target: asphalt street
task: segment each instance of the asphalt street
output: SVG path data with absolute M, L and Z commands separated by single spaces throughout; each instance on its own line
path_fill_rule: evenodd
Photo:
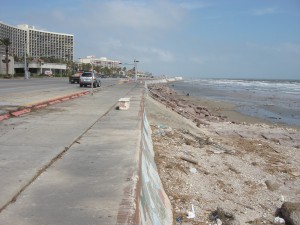
M 132 209 L 121 202 L 135 202 L 127 191 L 135 187 L 137 178 L 138 166 L 138 158 L 141 130 L 141 122 L 143 94 L 143 85 L 134 83 L 120 83 L 115 80 L 108 81 L 92 95 L 88 95 L 44 108 L 19 117 L 11 118 L 0 122 L 0 224 L 36 225 L 73 224 L 115 224 L 127 219 L 123 216 L 132 214 Z M 79 86 L 66 83 L 58 88 L 53 79 L 44 87 L 33 93 L 40 93 L 40 99 L 49 97 L 43 94 L 45 90 L 51 90 L 52 96 L 56 95 L 55 90 L 61 90 L 60 95 L 65 94 L 64 90 L 78 91 Z M 123 97 L 129 97 L 131 101 L 129 110 L 116 110 L 118 99 Z M 1 89 L 1 103 L 4 99 L 2 94 L 8 95 L 8 89 L 14 90 L 16 85 L 7 84 L 5 91 Z M 24 85 L 23 93 L 32 93 L 32 85 Z M 30 98 L 24 97 L 22 101 L 25 105 L 35 97 Z M 22 99 L 22 92 L 18 92 L 18 97 Z M 124 207 L 129 211 L 124 214 Z
M 30 79 L 13 79 L 15 80 L 7 79 L 0 79 L 0 109 L 5 110 L 8 106 L 11 110 L 12 107 L 16 107 L 32 105 L 42 101 L 45 99 L 55 98 L 66 95 L 87 90 L 91 90 L 91 87 L 84 87 L 80 88 L 78 84 L 71 84 L 68 82 L 68 78 L 32 78 Z M 102 79 L 102 84 L 101 89 L 121 82 L 121 79 Z M 95 91 L 99 90 L 99 88 L 92 89 Z

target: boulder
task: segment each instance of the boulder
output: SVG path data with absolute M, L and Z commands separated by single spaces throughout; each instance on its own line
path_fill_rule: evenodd
M 201 112 L 200 113 L 205 115 L 206 116 L 210 116 L 210 115 L 209 111 L 203 109 L 199 111 Z
M 281 207 L 280 210 L 280 212 L 282 216 L 286 222 L 287 225 L 300 225 L 300 202 L 284 202 Z
M 279 189 L 279 184 L 277 182 L 269 180 L 266 180 L 265 183 L 267 187 L 270 191 L 275 191 Z
M 193 109 L 195 108 L 190 107 L 186 107 L 185 109 L 184 107 L 184 112 L 189 114 L 193 116 L 197 115 L 196 114 L 195 110 Z

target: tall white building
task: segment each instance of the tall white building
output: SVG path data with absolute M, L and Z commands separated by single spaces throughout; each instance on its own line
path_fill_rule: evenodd
M 74 55 L 74 35 L 61 33 L 50 32 L 36 29 L 32 26 L 25 24 L 15 27 L 5 24 L 0 21 L 0 39 L 5 38 L 9 38 L 12 44 L 9 47 L 9 54 L 20 58 L 25 56 L 25 52 L 27 53 L 27 57 L 39 58 L 40 57 L 52 57 L 57 59 L 61 59 L 67 61 L 73 61 Z M 0 54 L 5 54 L 5 47 L 0 45 Z

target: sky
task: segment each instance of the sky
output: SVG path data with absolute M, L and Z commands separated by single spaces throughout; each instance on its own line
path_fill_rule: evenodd
M 264 79 L 300 79 L 300 0 L 151 0 L 53 0 L 49 1 L 33 0 L 16 0 L 12 1 L 0 0 L 0 21 L 13 26 L 20 24 L 29 24 L 38 29 L 54 32 L 72 34 L 74 35 L 74 60 L 94 54 L 97 58 L 105 57 L 109 59 L 122 61 L 128 69 L 132 67 L 133 61 L 138 60 L 138 69 L 159 76 L 180 76 L 192 78 L 241 78 Z

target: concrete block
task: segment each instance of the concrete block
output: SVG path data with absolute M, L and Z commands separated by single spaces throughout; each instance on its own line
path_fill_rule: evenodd
M 120 98 L 118 102 L 119 110 L 125 110 L 129 109 L 130 105 L 130 98 Z

